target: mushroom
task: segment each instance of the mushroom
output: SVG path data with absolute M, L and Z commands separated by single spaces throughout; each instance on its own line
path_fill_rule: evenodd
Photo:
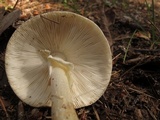
M 52 119 L 57 120 L 77 120 L 78 118 L 75 109 L 86 106 L 88 106 L 95 102 L 102 96 L 105 91 L 110 80 L 112 68 L 112 60 L 110 47 L 107 40 L 104 35 L 100 29 L 95 23 L 88 19 L 80 15 L 70 12 L 55 11 L 53 12 L 45 13 L 32 18 L 24 23 L 15 31 L 10 40 L 7 46 L 5 59 L 5 63 L 6 71 L 10 85 L 16 94 L 21 100 L 30 105 L 35 107 L 48 106 L 52 107 Z

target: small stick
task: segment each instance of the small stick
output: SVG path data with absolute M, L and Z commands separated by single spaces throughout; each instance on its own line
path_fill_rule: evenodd
M 97 120 L 100 120 L 100 118 L 97 111 L 93 105 L 92 106 L 92 107 L 96 116 Z
M 2 99 L 1 98 L 0 96 L 0 103 L 2 107 L 2 109 L 3 109 L 5 113 L 7 118 L 9 119 L 9 114 L 8 114 L 4 104 Z
M 112 59 L 113 61 L 118 58 L 121 54 L 120 52 L 118 55 L 117 55 Z
M 132 70 L 139 65 L 140 65 L 141 61 L 138 62 L 138 63 L 123 73 L 120 77 L 124 77 L 124 75 L 125 75 L 131 71 Z
M 19 1 L 20 0 L 17 0 L 13 8 L 14 10 L 17 5 Z
M 150 95 L 145 93 L 146 92 L 140 92 L 142 91 L 129 87 L 127 88 L 130 90 L 136 92 L 140 94 L 142 94 L 148 97 L 155 99 L 154 97 Z
M 112 60 L 113 62 L 113 66 L 117 61 L 118 59 L 121 54 L 120 52 L 119 54 L 115 56 Z
M 59 24 L 59 22 L 54 21 L 47 18 L 41 15 L 39 16 L 43 19 L 41 20 L 45 19 L 51 22 L 53 22 L 57 24 Z
M 157 119 L 153 114 L 148 108 L 149 107 L 143 106 L 146 108 L 150 115 L 153 119 L 153 120 L 157 120 Z

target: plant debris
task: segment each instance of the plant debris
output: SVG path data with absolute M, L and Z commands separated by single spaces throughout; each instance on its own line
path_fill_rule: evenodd
M 97 102 L 90 106 L 78 109 L 77 112 L 80 120 L 151 120 L 160 120 L 160 39 L 159 35 L 160 23 L 160 5 L 158 0 L 154 2 L 154 9 L 151 1 L 147 0 L 125 0 L 121 2 L 117 0 L 113 1 L 94 0 L 90 1 L 80 0 L 63 0 L 59 2 L 54 2 L 50 0 L 10 0 L 0 5 L 8 9 L 10 7 L 15 9 L 6 14 L 3 7 L 0 11 L 0 20 L 5 19 L 4 22 L 0 22 L 1 29 L 0 42 L 0 120 L 47 120 L 51 119 L 50 108 L 45 107 L 37 108 L 32 107 L 22 102 L 14 93 L 8 84 L 4 66 L 5 60 L 4 62 L 5 49 L 10 37 L 16 28 L 14 25 L 18 26 L 27 20 L 31 17 L 45 12 L 57 10 L 65 10 L 75 12 L 84 16 L 92 20 L 102 29 L 109 41 L 112 48 L 113 56 L 113 67 L 112 78 L 108 87 L 104 94 Z M 7 21 L 11 16 L 14 17 L 13 21 Z M 18 19 L 20 13 L 18 9 L 22 10 L 22 13 Z M 14 4 L 18 1 L 18 4 Z

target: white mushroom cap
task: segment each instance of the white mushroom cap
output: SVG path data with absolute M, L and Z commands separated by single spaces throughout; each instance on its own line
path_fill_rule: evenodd
M 7 48 L 5 61 L 6 63 L 6 70 L 10 85 L 19 98 L 28 104 L 38 107 L 41 106 L 51 106 L 51 99 L 50 101 L 51 94 L 50 77 L 47 60 L 42 57 L 45 56 L 40 50 L 51 51 L 47 53 L 57 57 L 58 57 L 74 65 L 74 67 L 70 70 L 69 75 L 69 81 L 73 103 L 75 108 L 79 108 L 84 106 L 88 106 L 98 100 L 105 91 L 110 80 L 112 68 L 112 60 L 110 48 L 106 38 L 98 26 L 90 20 L 82 16 L 69 12 L 49 12 L 51 13 L 46 13 L 41 16 L 40 15 L 30 19 L 19 27 L 12 36 L 8 44 Z

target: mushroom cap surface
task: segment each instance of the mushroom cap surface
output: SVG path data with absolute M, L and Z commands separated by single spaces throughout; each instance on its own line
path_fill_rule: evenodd
M 105 91 L 110 80 L 112 68 L 112 57 L 109 44 L 106 38 L 103 33 L 100 29 L 95 23 L 88 19 L 80 15 L 74 13 L 61 11 L 55 11 L 36 16 L 30 19 L 24 23 L 15 31 L 10 40 L 7 46 L 5 61 L 6 72 L 8 77 L 9 82 L 12 88 L 19 98 L 23 101 L 32 106 L 51 106 L 51 99 L 50 101 L 51 93 L 50 78 L 49 74 L 48 63 L 42 56 L 40 50 L 48 50 L 52 56 L 55 56 L 73 64 L 74 68 L 69 71 L 69 82 L 72 98 L 73 103 L 75 108 L 79 108 L 84 106 L 88 106 L 96 101 L 102 96 Z

